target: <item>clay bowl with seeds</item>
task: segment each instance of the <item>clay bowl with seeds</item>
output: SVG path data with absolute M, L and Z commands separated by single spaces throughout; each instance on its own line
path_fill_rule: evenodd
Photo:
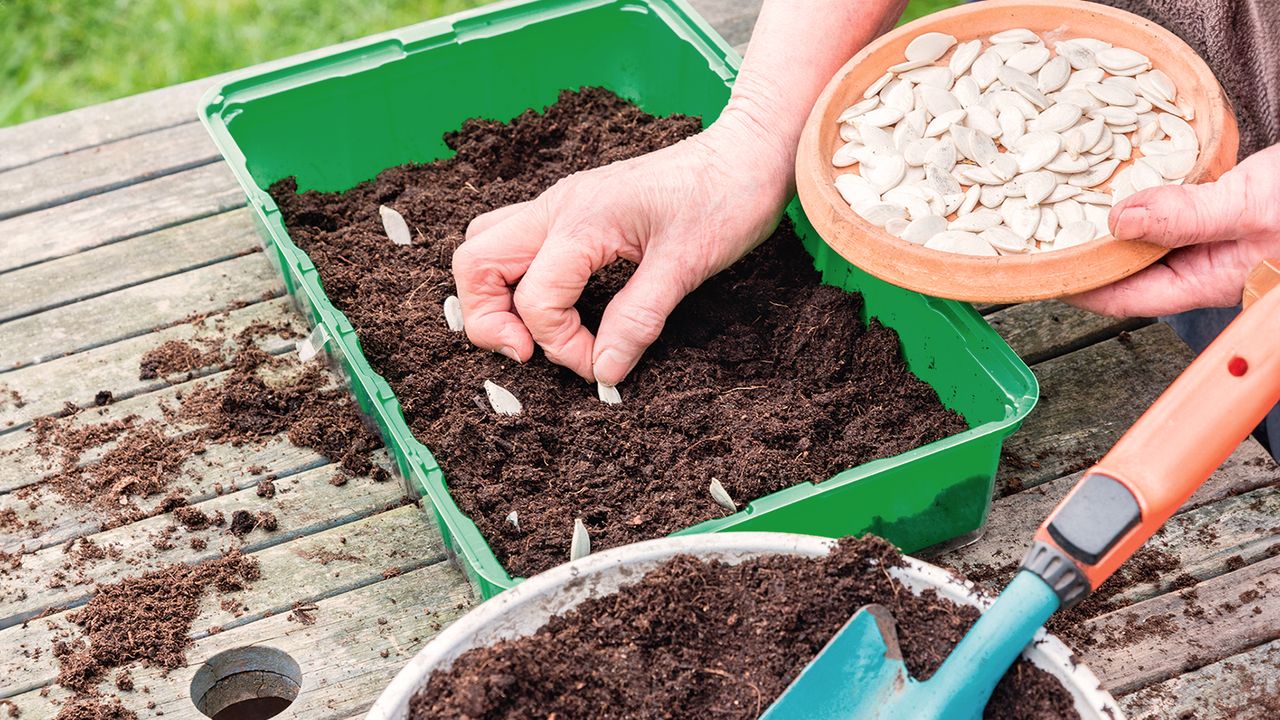
M 802 133 L 796 167 L 798 193 L 808 218 L 831 247 L 853 264 L 890 283 L 930 295 L 973 302 L 1018 302 L 1066 296 L 1102 286 L 1137 272 L 1160 259 L 1167 250 L 1154 244 L 1114 239 L 1107 229 L 1107 215 L 1118 200 L 1151 186 L 1212 181 L 1235 165 L 1240 136 L 1229 103 L 1211 70 L 1193 50 L 1169 31 L 1136 15 L 1081 0 L 988 0 L 936 13 L 903 26 L 871 43 L 841 68 L 818 99 Z

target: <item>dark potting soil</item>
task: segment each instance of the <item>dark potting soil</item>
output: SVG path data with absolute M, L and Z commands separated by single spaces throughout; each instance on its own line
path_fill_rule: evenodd
M 58 683 L 82 694 L 94 692 L 96 685 L 110 670 L 135 661 L 170 669 L 178 667 L 185 659 L 185 650 L 190 644 L 190 626 L 198 611 L 201 598 L 211 585 L 223 593 L 238 590 L 259 577 L 258 561 L 233 551 L 226 556 L 192 565 L 178 564 L 109 584 L 98 585 L 93 596 L 84 607 L 69 614 L 67 618 L 81 629 L 83 635 L 68 642 L 58 641 L 53 649 L 60 666 Z
M 297 192 L 295 179 L 282 180 L 271 188 L 293 238 L 316 263 L 328 296 L 353 322 L 370 363 L 395 389 L 414 434 L 432 448 L 448 479 L 451 493 L 513 575 L 530 575 L 568 560 L 574 518 L 582 518 L 597 549 L 661 536 L 727 513 L 709 495 L 708 482 L 716 477 L 739 504 L 799 483 L 819 480 L 874 459 L 891 456 L 966 429 L 965 419 L 943 407 L 933 389 L 912 374 L 902 359 L 897 335 L 873 319 L 867 327 L 860 321 L 861 297 L 819 284 L 810 259 L 786 223 L 749 257 L 711 280 L 684 301 L 621 390 L 622 405 L 599 403 L 594 388 L 539 355 L 523 366 L 477 348 L 445 325 L 441 303 L 455 291 L 449 264 L 470 220 L 485 211 L 533 198 L 565 175 L 668 146 L 699 131 L 699 120 L 682 116 L 655 118 L 603 89 L 564 92 L 542 115 L 529 110 L 508 124 L 472 119 L 445 138 L 457 155 L 431 164 L 394 167 L 344 193 Z M 595 276 L 577 307 L 587 327 L 595 327 L 606 303 L 628 278 L 634 266 L 620 261 Z M 525 408 L 518 417 L 496 416 L 482 400 L 485 379 L 514 392 Z M 388 241 L 378 215 L 381 203 L 400 211 L 416 234 L 410 247 Z M 515 511 L 519 526 L 506 520 Z
M 918 596 L 893 579 L 884 570 L 901 564 L 902 556 L 885 540 L 872 537 L 842 540 L 828 556 L 818 559 L 774 555 L 732 565 L 679 556 L 614 594 L 588 600 L 549 621 L 532 635 L 463 653 L 446 672 L 436 671 L 411 702 L 411 720 L 551 717 L 578 718 L 757 718 L 860 605 L 878 602 L 893 611 L 905 663 L 914 677 L 928 679 L 979 615 L 976 609 L 957 605 L 928 591 Z M 1006 720 L 1058 720 L 1077 717 L 1069 692 L 1053 677 L 1021 659 L 999 684 L 984 717 Z

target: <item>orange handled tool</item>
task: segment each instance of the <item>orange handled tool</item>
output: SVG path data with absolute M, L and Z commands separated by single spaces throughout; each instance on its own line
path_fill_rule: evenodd
M 1058 594 L 1064 607 L 1073 605 L 1113 574 L 1199 487 L 1280 400 L 1280 289 L 1269 291 L 1280 286 L 1280 260 L 1268 260 L 1252 272 L 1244 296 L 1247 309 L 1182 373 L 1100 462 L 1088 472 L 1041 526 L 1022 567 L 1043 577 Z

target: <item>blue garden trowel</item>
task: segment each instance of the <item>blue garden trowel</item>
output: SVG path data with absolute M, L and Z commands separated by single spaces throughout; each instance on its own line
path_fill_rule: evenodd
M 893 620 L 884 606 L 872 605 L 861 608 L 762 716 L 766 720 L 977 720 L 1000 679 L 1055 610 L 1072 607 L 1108 578 L 1172 515 L 1250 433 L 1280 399 L 1280 290 L 1262 294 L 1280 275 L 1280 263 L 1272 261 L 1254 272 L 1245 300 L 1261 295 L 1162 395 L 1098 464 L 1089 470 L 1040 527 L 1017 575 L 974 625 L 932 677 L 922 682 L 909 676 L 899 650 Z

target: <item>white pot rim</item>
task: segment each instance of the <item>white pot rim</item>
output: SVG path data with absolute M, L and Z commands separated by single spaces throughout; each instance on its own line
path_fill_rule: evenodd
M 407 720 L 409 701 L 435 669 L 449 666 L 460 654 L 472 648 L 489 644 L 498 637 L 515 637 L 531 633 L 552 615 L 569 609 L 587 597 L 607 593 L 674 556 L 684 554 L 736 563 L 759 555 L 780 554 L 814 557 L 825 556 L 837 541 L 819 537 L 785 533 L 735 532 L 666 537 L 605 550 L 538 574 L 478 606 L 448 627 L 414 656 L 385 689 L 366 715 L 366 720 Z M 1124 720 L 1120 707 L 1088 668 L 1072 661 L 1072 650 L 1042 629 L 1022 656 L 1059 679 L 1072 694 L 1082 720 Z M 908 557 L 906 565 L 893 574 L 916 593 L 929 587 L 952 601 L 985 609 L 993 600 L 980 594 L 972 583 L 962 581 L 942 568 Z

